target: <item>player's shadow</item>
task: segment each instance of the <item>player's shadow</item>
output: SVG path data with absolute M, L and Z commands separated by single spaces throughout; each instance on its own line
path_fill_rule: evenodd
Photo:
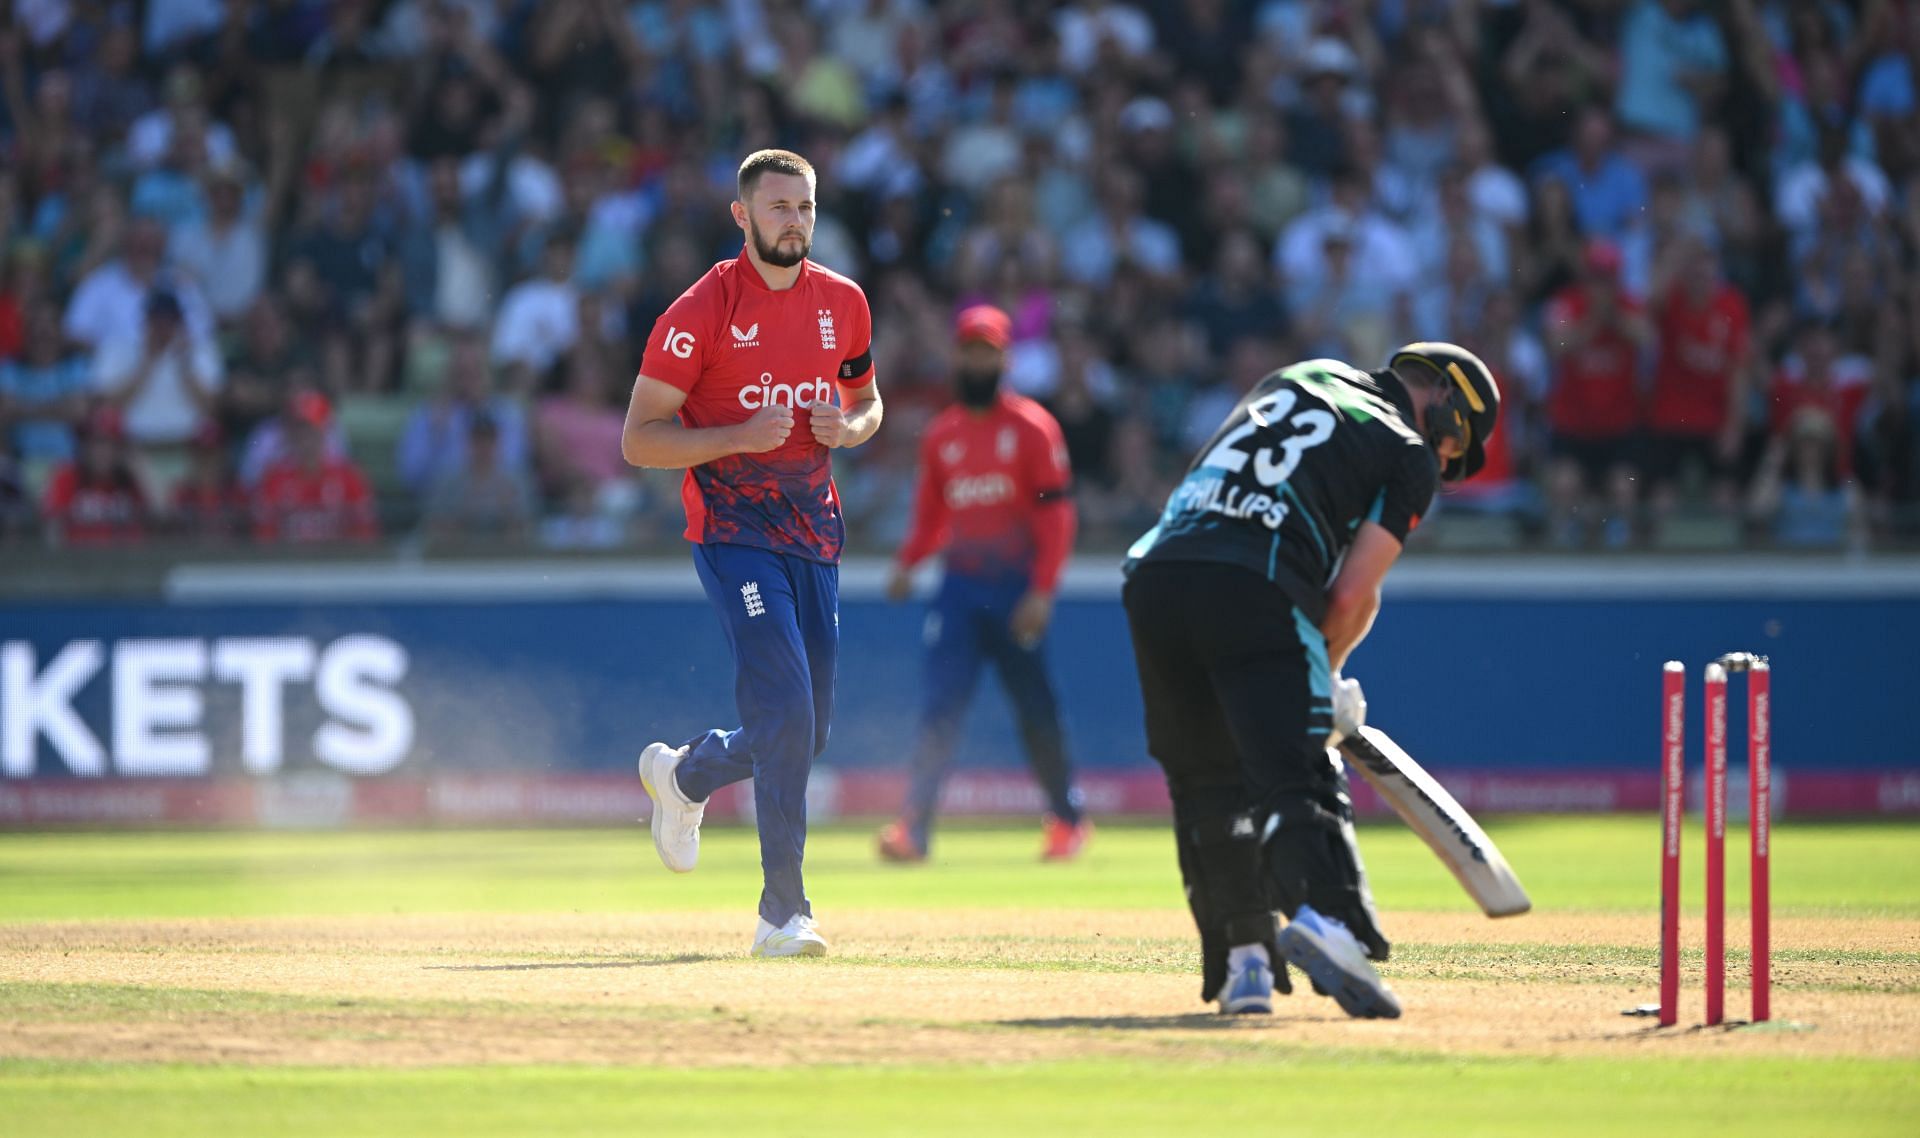
M 529 963 L 486 965 L 426 965 L 426 970 L 465 972 L 502 972 L 551 970 L 621 969 L 689 964 L 721 959 L 714 954 L 683 954 L 668 958 L 647 958 L 612 960 L 537 962 Z
M 1146 1015 L 1080 1016 L 1017 1019 L 997 1021 L 999 1026 L 1042 1029 L 1108 1029 L 1125 1031 L 1184 1030 L 1241 1030 L 1280 1022 L 1273 1016 L 1225 1016 L 1214 1013 L 1187 1013 L 1160 1016 Z

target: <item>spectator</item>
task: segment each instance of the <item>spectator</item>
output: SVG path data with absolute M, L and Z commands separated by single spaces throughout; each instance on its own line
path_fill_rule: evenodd
M 1768 394 L 1769 420 L 1774 443 L 1789 439 L 1796 414 L 1808 408 L 1824 413 L 1830 421 L 1836 471 L 1841 478 L 1852 477 L 1855 430 L 1872 389 L 1873 361 L 1859 354 L 1843 354 L 1833 328 L 1826 322 L 1816 319 L 1803 321 L 1795 335 L 1795 350 L 1784 359 Z
M 1891 190 L 1884 173 L 1871 161 L 1848 152 L 1846 136 L 1836 129 L 1821 133 L 1817 157 L 1790 167 L 1781 177 L 1776 196 L 1776 215 L 1781 224 L 1803 242 L 1815 232 L 1823 204 L 1838 184 L 1844 181 L 1850 185 L 1869 214 L 1876 219 L 1884 213 L 1891 197 Z
M 1648 466 L 1652 517 L 1693 486 L 1705 445 L 1678 374 L 1720 349 L 1728 295 L 1745 300 L 1753 375 L 1727 397 L 1738 461 L 1708 484 L 1721 504 L 1782 430 L 1774 397 L 1802 399 L 1803 320 L 1829 325 L 1834 386 L 1862 399 L 1867 426 L 1830 407 L 1836 461 L 1857 461 L 1879 533 L 1898 525 L 1920 334 L 1920 24 L 1898 5 L 1770 0 L 1510 0 L 1346 6 L 1315 0 L 927 4 L 922 0 L 811 0 L 804 4 L 513 0 L 94 4 L 33 0 L 20 34 L 0 34 L 0 249 L 0 359 L 44 389 L 50 376 L 22 362 L 36 305 L 51 301 L 93 374 L 144 338 L 149 295 L 170 292 L 183 314 L 189 351 L 167 354 L 153 377 L 115 390 L 139 450 L 130 456 L 151 492 L 185 466 L 206 389 L 248 486 L 293 450 L 292 392 L 383 393 L 480 333 L 511 399 L 485 398 L 504 468 L 514 467 L 517 401 L 543 389 L 538 463 L 557 543 L 651 541 L 655 487 L 620 473 L 603 481 L 575 467 L 648 328 L 704 267 L 739 247 L 720 209 L 741 149 L 811 135 L 837 173 L 821 203 L 814 256 L 874 279 L 876 364 L 896 379 L 898 431 L 945 391 L 945 331 L 958 304 L 989 299 L 1016 316 L 1008 380 L 1084 417 L 1115 470 L 1083 534 L 1107 539 L 1159 504 L 1186 457 L 1179 436 L 1192 404 L 1226 397 L 1199 380 L 1259 370 L 1248 339 L 1364 358 L 1408 335 L 1489 336 L 1475 348 L 1539 408 L 1507 402 L 1512 476 L 1490 507 L 1527 521 L 1549 466 L 1564 474 L 1568 437 L 1544 430 L 1596 349 L 1571 349 L 1552 320 L 1590 288 L 1583 250 L 1596 237 L 1622 248 L 1625 295 L 1653 297 L 1664 336 L 1646 343 L 1645 440 L 1585 440 L 1597 471 L 1574 529 L 1630 530 L 1609 472 Z M 912 458 L 883 441 L 848 468 L 849 532 L 886 541 L 892 490 Z M 36 498 L 59 425 L 23 424 L 17 392 L 5 431 Z M 416 502 L 467 462 L 464 424 L 421 449 Z M 363 442 L 332 423 L 325 452 L 342 460 L 351 441 L 397 455 L 378 399 L 341 419 L 370 426 Z M 1682 304 L 1680 278 L 1711 266 L 1716 300 Z M 225 379 L 191 366 L 218 331 Z M 1780 445 L 1782 482 L 1794 469 L 1792 440 Z M 1543 315 L 1555 358 L 1540 364 Z
M 0 359 L 0 436 L 10 437 L 9 453 L 20 466 L 48 468 L 75 458 L 75 430 L 84 420 L 87 399 L 92 387 L 85 358 L 67 352 L 60 330 L 58 308 L 45 297 L 34 303 L 28 313 L 24 348 L 17 359 Z
M 1249 115 L 1243 169 L 1248 181 L 1250 219 L 1267 241 L 1276 240 L 1287 224 L 1307 208 L 1309 197 L 1309 184 L 1304 171 L 1289 161 L 1285 122 L 1279 115 L 1257 110 Z
M 629 478 L 629 469 L 620 454 L 620 439 L 625 410 L 611 400 L 607 372 L 596 352 L 576 350 L 567 359 L 564 391 L 540 399 L 536 413 L 537 453 L 542 482 L 556 498 L 564 498 L 583 488 L 591 501 Z
M 1053 27 L 1059 43 L 1059 63 L 1070 74 L 1084 76 L 1101 60 L 1115 57 L 1123 61 L 1141 61 L 1155 48 L 1155 31 L 1153 23 L 1139 7 L 1103 0 L 1079 0 L 1062 6 L 1053 18 Z
M 1707 236 L 1705 231 L 1689 227 L 1686 214 L 1686 200 L 1681 180 L 1676 175 L 1663 175 L 1654 181 L 1648 209 L 1619 242 L 1623 258 L 1623 284 L 1631 295 L 1653 297 L 1663 294 L 1668 283 L 1678 273 L 1678 259 L 1688 245 Z
M 248 495 L 235 476 L 223 433 L 217 424 L 209 421 L 197 431 L 191 445 L 191 459 L 187 477 L 173 490 L 169 520 L 174 531 L 193 541 L 223 543 L 245 535 L 249 509 Z
M 1920 383 L 1909 380 L 1889 386 L 1863 421 L 1864 433 L 1859 447 L 1861 484 L 1869 497 L 1867 505 L 1875 531 L 1895 541 L 1909 540 L 1920 533 L 1920 434 L 1914 427 L 1920 420 Z
M 1525 225 L 1530 217 L 1529 201 L 1525 184 L 1515 172 L 1498 163 L 1493 152 L 1491 133 L 1483 121 L 1474 116 L 1461 123 L 1458 132 L 1458 168 L 1465 172 L 1469 199 L 1475 212 L 1482 217 L 1509 231 Z
M 136 31 L 126 21 L 108 20 L 100 44 L 90 59 L 81 60 L 70 75 L 72 123 L 90 137 L 118 139 L 127 135 L 130 127 L 154 106 L 153 92 L 140 72 L 139 43 Z
M 1015 82 L 1012 75 L 1003 71 L 995 74 L 991 81 L 989 102 L 985 115 L 958 127 L 948 136 L 939 168 L 947 182 L 974 195 L 981 194 L 999 180 L 1018 175 L 1024 150 L 1014 115 Z
M 1664 516 L 1674 509 L 1679 484 L 1692 465 L 1710 487 L 1714 504 L 1725 514 L 1734 510 L 1745 400 L 1745 381 L 1751 366 L 1750 314 L 1744 298 L 1723 280 L 1711 248 L 1695 238 L 1680 244 L 1677 273 L 1653 296 L 1658 328 L 1658 355 L 1648 413 L 1649 443 L 1646 462 L 1656 516 Z
M 1514 250 L 1522 259 L 1518 279 L 1524 295 L 1531 303 L 1546 303 L 1577 279 L 1585 249 L 1569 191 L 1563 182 L 1556 179 L 1543 182 L 1538 189 L 1526 239 Z
M 1287 114 L 1288 160 L 1311 177 L 1324 179 L 1347 161 L 1345 123 L 1349 116 L 1348 98 L 1359 75 L 1360 61 L 1350 46 L 1340 40 L 1328 37 L 1315 40 L 1308 45 L 1301 62 L 1301 99 Z
M 311 302 L 323 323 L 323 363 L 328 388 L 337 391 L 381 391 L 389 388 L 395 355 L 395 336 L 404 298 L 399 261 L 386 234 L 376 226 L 373 215 L 373 185 L 369 171 L 357 169 L 346 172 L 328 217 L 292 240 L 289 268 L 310 273 Z
M 1550 366 L 1544 346 L 1521 321 L 1517 299 L 1510 291 L 1497 290 L 1488 295 L 1463 341 L 1473 343 L 1502 390 L 1500 428 L 1487 448 L 1486 465 L 1471 480 L 1450 489 L 1446 496 L 1447 508 L 1458 506 L 1478 513 L 1512 516 L 1531 526 L 1537 519 L 1540 496 L 1532 481 L 1541 466 L 1539 408 L 1550 381 Z
M 205 297 L 215 318 L 224 325 L 234 324 L 255 304 L 265 283 L 267 247 L 259 205 L 247 206 L 245 180 L 237 166 L 217 166 L 208 173 L 206 194 L 208 207 L 206 216 L 187 223 L 174 231 L 170 244 L 171 259 L 181 272 L 195 283 Z
M 260 424 L 284 409 L 295 370 L 314 371 L 313 346 L 298 341 L 281 302 L 269 293 L 258 298 L 247 312 L 226 365 L 226 382 L 221 390 L 217 417 L 228 439 L 247 440 Z
M 484 344 L 473 336 L 455 341 L 440 389 L 412 412 L 399 442 L 398 470 L 403 482 L 418 494 L 428 495 L 445 482 L 464 476 L 472 459 L 467 447 L 473 421 L 483 417 L 489 421 L 493 463 L 511 477 L 525 477 L 531 459 L 528 432 L 520 404 L 510 397 L 495 392 Z
M 1403 271 L 1366 258 L 1357 228 L 1332 225 L 1320 229 L 1322 246 L 1316 275 L 1294 277 L 1288 303 L 1303 350 L 1307 355 L 1360 360 L 1382 358 L 1410 317 L 1407 294 L 1402 285 Z M 1216 419 L 1225 418 L 1225 408 Z
M 1255 235 L 1245 229 L 1231 232 L 1219 242 L 1212 273 L 1202 277 L 1189 294 L 1185 307 L 1188 320 L 1203 331 L 1210 356 L 1224 360 L 1234 337 L 1250 329 L 1282 341 L 1291 335 L 1287 313 Z
M 1338 239 L 1353 255 L 1342 267 L 1369 292 L 1384 294 L 1400 293 L 1411 284 L 1418 257 L 1406 230 L 1377 210 L 1368 173 L 1357 168 L 1345 168 L 1333 176 L 1328 204 L 1300 215 L 1290 224 L 1275 251 L 1275 266 L 1288 287 L 1296 293 L 1317 293 L 1328 280 L 1332 267 L 1326 254 L 1330 239 Z
M 32 533 L 35 523 L 35 514 L 20 465 L 11 449 L 11 444 L 4 432 L 0 432 L 0 548 L 22 541 Z
M 174 50 L 184 50 L 194 43 L 208 39 L 222 27 L 225 18 L 224 5 L 218 0 L 148 0 L 143 27 L 143 45 L 148 55 L 163 57 Z
M 1653 331 L 1639 303 L 1620 288 L 1621 257 L 1616 246 L 1596 240 L 1586 251 L 1581 280 L 1561 291 L 1549 305 L 1545 319 L 1555 374 L 1547 402 L 1551 436 L 1547 489 L 1552 540 L 1562 547 L 1576 547 L 1597 534 L 1609 548 L 1623 547 L 1633 541 L 1637 474 L 1629 449 L 1640 426 L 1638 369 L 1641 353 L 1652 344 Z
M 191 116 L 181 116 L 170 132 L 167 148 L 154 165 L 138 174 L 133 182 L 129 202 L 130 212 L 135 216 L 152 218 L 172 233 L 186 224 L 204 219 L 207 207 L 203 181 L 210 166 L 205 121 L 196 113 Z
M 319 405 L 330 407 L 319 388 L 317 375 L 310 366 L 300 365 L 285 375 L 285 388 L 274 414 L 258 423 L 244 441 L 238 471 L 242 484 L 252 490 L 257 489 L 271 468 L 295 460 L 295 440 L 302 427 L 301 416 L 312 412 L 314 398 L 320 399 Z M 343 429 L 329 413 L 327 417 L 325 455 L 331 461 L 344 461 L 348 454 L 348 440 Z
M 1654 144 L 1647 154 L 1655 162 L 1677 166 L 1724 88 L 1729 59 L 1728 47 L 1712 14 L 1697 0 L 1639 0 L 1631 8 L 1624 24 L 1620 54 L 1622 66 L 1616 108 L 1621 124 Z
M 50 538 L 57 544 L 72 547 L 117 546 L 142 542 L 148 534 L 152 517 L 148 499 L 132 469 L 118 412 L 102 407 L 90 415 L 80 437 L 79 456 L 55 469 L 46 491 L 42 511 Z
M 5 257 L 4 278 L 0 280 L 0 360 L 17 358 L 24 350 L 29 308 L 45 295 L 44 253 L 36 246 L 22 241 Z
M 66 310 L 63 326 L 68 337 L 92 351 L 144 324 L 149 294 L 161 289 L 173 296 L 192 339 L 210 348 L 213 324 L 210 310 L 193 284 L 162 268 L 167 236 L 162 228 L 151 219 L 136 219 L 127 225 L 119 257 L 96 268 L 79 283 Z
M 127 155 L 137 169 L 149 169 L 162 163 L 174 149 L 177 133 L 184 126 L 202 133 L 206 160 L 222 164 L 231 163 L 237 156 L 236 143 L 230 128 L 209 118 L 203 101 L 204 87 L 200 76 L 190 64 L 179 63 L 168 72 L 165 81 L 166 105 L 143 114 L 132 124 L 127 136 Z
M 525 472 L 507 467 L 501 460 L 499 428 L 489 416 L 482 412 L 467 419 L 466 462 L 463 470 L 445 473 L 430 491 L 425 512 L 428 533 L 437 537 L 524 539 L 528 534 L 533 512 L 533 493 Z
M 252 497 L 254 540 L 264 543 L 299 544 L 373 541 L 378 536 L 371 493 L 366 479 L 350 460 L 329 454 L 327 430 L 332 424 L 332 408 L 324 397 L 310 391 L 294 396 L 290 418 L 290 454 L 267 469 Z
M 130 335 L 118 335 L 103 343 L 92 362 L 95 389 L 124 414 L 125 434 L 141 448 L 183 447 L 202 423 L 216 416 L 224 368 L 211 343 L 190 334 L 179 298 L 169 291 L 151 291 L 144 307 L 144 318 Z
M 1863 515 L 1857 486 L 1845 472 L 1839 430 L 1831 410 L 1811 403 L 1797 408 L 1770 443 L 1755 480 L 1748 514 L 1776 545 L 1791 548 L 1836 548 L 1861 537 Z
M 1119 418 L 1110 370 L 1095 356 L 1092 342 L 1081 329 L 1062 329 L 1063 357 L 1059 380 L 1045 407 L 1059 421 L 1082 509 L 1110 517 L 1105 500 L 1118 482 L 1115 466 L 1114 437 Z
M 579 315 L 581 298 L 572 281 L 574 263 L 572 242 L 562 236 L 549 240 L 542 256 L 542 272 L 517 283 L 504 297 L 494 329 L 491 353 L 493 362 L 510 369 L 509 389 L 523 391 L 532 388 L 532 376 L 546 371 L 581 339 L 582 331 Z
M 1620 239 L 1646 206 L 1648 194 L 1645 174 L 1616 146 L 1612 116 L 1604 108 L 1593 106 L 1581 111 L 1571 147 L 1547 155 L 1535 166 L 1535 185 L 1552 179 L 1561 182 L 1569 192 L 1581 232 L 1589 238 Z

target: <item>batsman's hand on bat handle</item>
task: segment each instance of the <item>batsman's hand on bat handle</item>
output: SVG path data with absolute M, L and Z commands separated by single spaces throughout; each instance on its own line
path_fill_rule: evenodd
M 1357 734 L 1366 721 L 1367 703 L 1358 680 L 1344 677 L 1337 671 L 1333 673 L 1331 698 L 1332 706 L 1333 730 L 1329 737 L 1328 747 L 1335 747 L 1345 738 Z

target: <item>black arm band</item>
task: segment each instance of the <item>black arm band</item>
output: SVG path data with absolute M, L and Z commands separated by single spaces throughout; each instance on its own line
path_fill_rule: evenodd
M 870 349 L 857 357 L 843 361 L 838 369 L 838 378 L 842 380 L 848 380 L 856 378 L 866 373 L 872 366 L 872 354 Z
M 1045 503 L 1069 498 L 1072 494 L 1071 486 L 1038 491 L 1035 496 L 1036 502 Z

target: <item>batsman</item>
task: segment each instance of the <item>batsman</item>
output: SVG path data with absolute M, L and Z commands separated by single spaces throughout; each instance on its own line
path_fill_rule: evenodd
M 1363 725 L 1366 707 L 1358 683 L 1340 672 L 1379 612 L 1381 583 L 1442 482 L 1462 481 L 1479 470 L 1498 417 L 1499 391 L 1485 363 L 1459 345 L 1425 341 L 1398 349 L 1385 368 L 1369 372 L 1329 358 L 1302 362 L 1267 375 L 1239 402 L 1189 467 L 1155 526 L 1130 549 L 1123 596 L 1145 703 L 1148 748 L 1169 781 L 1180 870 L 1203 950 L 1202 998 L 1229 1014 L 1271 1013 L 1274 988 L 1291 993 L 1286 964 L 1294 964 L 1351 1016 L 1396 1018 L 1401 1005 L 1372 965 L 1389 956 L 1358 851 L 1345 772 L 1327 749 Z

